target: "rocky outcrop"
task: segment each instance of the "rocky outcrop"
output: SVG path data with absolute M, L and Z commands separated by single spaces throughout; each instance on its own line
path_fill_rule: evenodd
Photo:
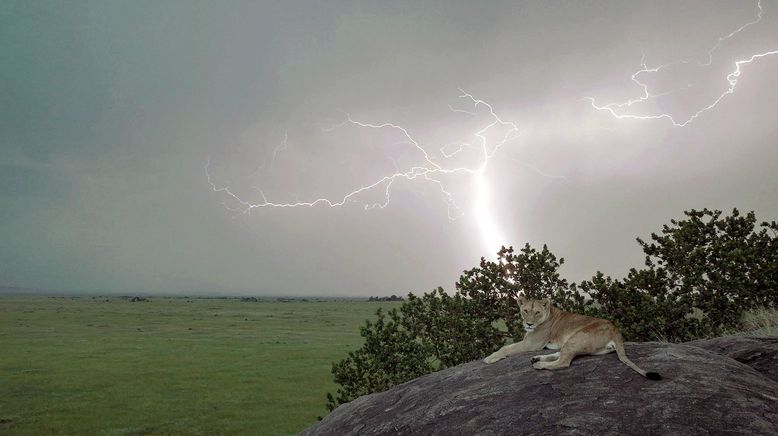
M 686 344 L 702 348 L 729 357 L 749 366 L 775 381 L 778 382 L 778 337 L 745 337 L 729 336 L 703 340 L 693 341 Z
M 775 358 L 778 339 L 738 338 L 720 339 L 684 344 L 644 343 L 627 345 L 627 353 L 632 360 L 646 370 L 659 372 L 664 378 L 660 382 L 645 379 L 620 362 L 615 354 L 580 357 L 574 360 L 570 368 L 552 371 L 532 369 L 530 359 L 536 352 L 519 354 L 490 365 L 475 361 L 430 374 L 383 392 L 365 396 L 339 407 L 318 424 L 302 432 L 303 435 L 437 435 L 568 434 L 572 435 L 645 434 L 775 434 L 778 429 L 778 383 L 775 379 L 775 368 L 767 368 Z

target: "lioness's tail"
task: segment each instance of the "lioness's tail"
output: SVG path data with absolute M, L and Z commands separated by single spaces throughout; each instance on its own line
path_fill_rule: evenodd
M 655 372 L 647 372 L 642 369 L 635 364 L 627 357 L 625 352 L 623 339 L 619 338 L 619 340 L 614 341 L 615 349 L 618 356 L 619 360 L 643 376 L 651 380 L 662 380 L 661 376 Z

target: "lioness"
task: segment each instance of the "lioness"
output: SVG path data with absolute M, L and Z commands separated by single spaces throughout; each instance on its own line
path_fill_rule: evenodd
M 535 369 L 555 369 L 568 367 L 573 359 L 578 355 L 590 354 L 595 355 L 605 354 L 615 351 L 622 362 L 643 376 L 653 380 L 660 380 L 661 376 L 655 372 L 647 372 L 640 368 L 627 358 L 624 348 L 624 340 L 617 328 L 610 321 L 563 311 L 551 305 L 550 300 L 530 300 L 523 297 L 519 297 L 523 325 L 527 333 L 521 342 L 507 345 L 484 359 L 484 363 L 491 364 L 511 355 L 528 351 L 538 351 L 544 348 L 558 351 L 554 353 L 532 357 L 531 361 Z

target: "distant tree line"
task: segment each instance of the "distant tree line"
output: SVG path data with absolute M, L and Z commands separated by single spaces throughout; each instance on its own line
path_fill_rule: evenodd
M 495 262 L 481 258 L 480 265 L 464 272 L 456 284 L 456 290 L 451 296 L 441 288 L 419 296 L 411 293 L 399 309 L 377 310 L 375 320 L 369 320 L 359 329 L 365 343 L 331 368 L 335 380 L 340 386 L 335 394 L 327 394 L 329 410 L 362 395 L 380 391 L 428 373 L 465 362 L 482 358 L 502 346 L 507 337 L 519 342 L 524 335 L 516 296 L 524 295 L 530 298 L 549 298 L 561 309 L 609 319 L 619 327 L 627 341 L 656 340 L 678 342 L 719 335 L 739 326 L 743 312 L 760 307 L 775 308 L 778 304 L 778 222 L 762 222 L 759 226 L 753 211 L 743 215 L 735 208 L 728 217 L 717 210 L 685 211 L 683 220 L 672 220 L 648 240 L 636 239 L 645 255 L 644 268 L 631 268 L 623 279 L 615 279 L 598 271 L 591 279 L 575 284 L 560 277 L 558 270 L 565 260 L 556 256 L 544 245 L 539 251 L 528 244 L 516 252 L 513 247 L 502 247 Z
M 390 301 L 404 301 L 404 298 L 393 294 L 393 295 L 386 297 L 375 297 L 373 296 L 369 297 L 368 301 L 372 302 L 376 302 L 381 301 L 379 302 Z

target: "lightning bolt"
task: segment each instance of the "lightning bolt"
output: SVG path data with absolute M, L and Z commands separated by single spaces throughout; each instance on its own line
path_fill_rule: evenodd
M 271 165 L 273 165 L 274 164 L 278 154 L 282 151 L 287 149 L 288 145 L 288 131 L 285 131 L 284 137 L 281 143 L 275 147 L 272 157 L 271 161 Z
M 460 89 L 459 97 L 472 105 L 472 111 L 450 107 L 452 111 L 472 116 L 485 114 L 489 119 L 470 135 L 470 140 L 453 144 L 447 144 L 437 150 L 444 160 L 437 159 L 404 127 L 390 122 L 372 123 L 357 120 L 347 113 L 345 121 L 335 126 L 321 128 L 328 133 L 347 125 L 368 129 L 390 129 L 401 133 L 404 139 L 403 143 L 409 144 L 418 158 L 409 168 L 399 169 L 394 159 L 396 172 L 384 175 L 365 185 L 356 188 L 336 198 L 322 197 L 300 202 L 271 201 L 259 187 L 253 187 L 260 193 L 261 201 L 250 201 L 239 195 L 227 185 L 216 185 L 210 173 L 210 157 L 204 167 L 207 179 L 213 191 L 224 195 L 238 208 L 225 205 L 231 210 L 247 213 L 260 208 L 291 208 L 320 206 L 339 207 L 352 203 L 360 203 L 365 210 L 386 208 L 390 203 L 392 187 L 399 180 L 423 180 L 436 186 L 448 207 L 448 219 L 453 220 L 465 214 L 456 202 L 455 196 L 445 186 L 441 177 L 451 175 L 467 175 L 475 177 L 475 192 L 477 197 L 475 215 L 490 250 L 494 250 L 504 243 L 492 220 L 488 205 L 489 187 L 484 175 L 490 161 L 502 146 L 518 137 L 519 128 L 515 123 L 502 119 L 490 104 Z M 445 162 L 466 148 L 478 150 L 476 162 L 468 166 L 450 166 Z M 370 203 L 360 202 L 360 196 L 373 191 L 382 191 L 382 200 Z M 284 141 L 273 153 L 274 160 L 279 150 L 285 147 L 289 136 L 285 135 Z M 503 133 L 493 140 L 495 128 Z
M 708 111 L 714 108 L 725 98 L 734 92 L 742 72 L 742 67 L 764 57 L 778 54 L 778 50 L 756 53 L 735 61 L 734 68 L 726 77 L 728 84 L 726 90 L 708 104 L 699 108 L 690 117 L 680 120 L 668 113 L 661 113 L 649 115 L 637 115 L 625 111 L 631 107 L 665 95 L 684 90 L 680 88 L 659 94 L 652 94 L 647 84 L 641 80 L 640 76 L 658 73 L 663 70 L 673 66 L 693 63 L 701 67 L 708 67 L 713 63 L 714 53 L 727 41 L 751 26 L 760 23 L 764 15 L 764 11 L 760 0 L 757 3 L 758 14 L 754 20 L 742 25 L 728 34 L 719 37 L 717 43 L 707 51 L 707 62 L 696 59 L 681 60 L 651 68 L 646 65 L 645 54 L 641 60 L 641 68 L 631 75 L 631 81 L 642 89 L 642 95 L 624 102 L 599 105 L 593 97 L 585 97 L 584 100 L 589 101 L 592 107 L 597 110 L 606 112 L 617 119 L 653 120 L 660 119 L 668 119 L 674 127 L 684 127 Z
M 505 242 L 493 218 L 489 204 L 490 186 L 486 173 L 489 164 L 501 148 L 518 137 L 519 128 L 516 124 L 501 118 L 490 104 L 460 89 L 459 98 L 465 101 L 467 108 L 448 106 L 451 112 L 470 117 L 486 116 L 487 120 L 474 131 L 470 131 L 460 141 L 448 142 L 434 151 L 429 150 L 418 141 L 406 127 L 390 122 L 375 123 L 359 120 L 346 113 L 344 121 L 335 125 L 319 126 L 323 133 L 331 133 L 347 126 L 363 129 L 396 131 L 403 139 L 393 145 L 409 146 L 414 158 L 411 164 L 400 165 L 399 161 L 391 157 L 395 171 L 381 175 L 370 182 L 333 197 L 318 197 L 305 201 L 271 200 L 260 187 L 253 186 L 261 200 L 249 200 L 228 185 L 215 183 L 210 171 L 211 163 L 210 157 L 204 167 L 208 183 L 214 192 L 221 194 L 226 198 L 224 204 L 229 210 L 246 214 L 261 208 L 310 208 L 320 206 L 334 208 L 354 204 L 361 205 L 364 210 L 381 209 L 389 206 L 395 183 L 403 181 L 430 183 L 436 188 L 447 207 L 448 218 L 454 220 L 464 215 L 453 193 L 446 186 L 447 176 L 469 176 L 473 182 L 475 200 L 472 212 L 479 227 L 488 252 L 492 252 Z M 684 118 L 668 113 L 642 115 L 629 111 L 641 105 L 668 95 L 688 91 L 691 85 L 683 86 L 660 92 L 652 92 L 645 77 L 655 75 L 672 67 L 693 64 L 701 68 L 712 66 L 717 51 L 729 41 L 748 29 L 762 22 L 764 15 L 762 3 L 758 0 L 756 4 L 758 10 L 755 18 L 719 38 L 708 51 L 705 59 L 685 59 L 653 67 L 648 66 L 644 54 L 640 62 L 640 68 L 631 75 L 631 80 L 642 92 L 638 96 L 619 103 L 600 104 L 592 97 L 585 98 L 595 110 L 606 112 L 616 119 L 654 120 L 664 119 L 677 127 L 684 127 L 715 107 L 729 95 L 733 93 L 746 66 L 760 59 L 778 54 L 778 50 L 753 53 L 735 60 L 730 71 L 725 78 L 728 84 L 721 94 L 713 96 L 708 103 L 696 108 L 690 116 Z M 281 151 L 287 149 L 288 135 L 286 131 L 283 141 L 272 151 L 271 166 Z M 467 157 L 476 156 L 467 165 L 453 164 L 453 158 L 461 154 L 468 149 Z M 543 176 L 568 181 L 564 176 L 548 174 L 528 163 L 518 162 Z M 364 198 L 369 194 L 378 194 L 380 200 L 367 202 Z M 495 140 L 495 130 L 500 132 Z

